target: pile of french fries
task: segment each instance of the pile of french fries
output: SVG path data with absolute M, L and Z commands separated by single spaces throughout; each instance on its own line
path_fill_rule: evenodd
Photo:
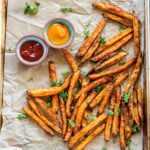
M 54 135 L 54 131 L 62 135 L 64 141 L 69 143 L 69 149 L 73 148 L 76 150 L 83 150 L 87 144 L 95 138 L 99 134 L 104 130 L 104 140 L 109 142 L 111 135 L 116 137 L 119 135 L 121 150 L 125 150 L 126 146 L 126 141 L 133 135 L 133 128 L 137 127 L 137 130 L 141 130 L 141 126 L 143 119 L 142 92 L 141 86 L 136 84 L 139 77 L 142 65 L 142 55 L 140 51 L 139 21 L 135 13 L 131 14 L 128 13 L 116 6 L 98 2 L 94 2 L 92 6 L 108 13 L 102 15 L 103 17 L 94 30 L 85 40 L 83 44 L 76 55 L 82 59 L 79 65 L 78 65 L 73 56 L 65 49 L 62 50 L 73 72 L 71 75 L 70 73 L 61 86 L 52 86 L 46 89 L 27 89 L 28 96 L 27 101 L 31 109 L 31 110 L 23 106 L 23 111 L 37 122 L 46 132 L 52 136 Z M 101 33 L 107 21 L 106 18 L 110 19 L 126 26 L 127 28 L 101 45 L 99 45 L 101 38 Z M 113 69 L 108 68 L 112 66 L 124 58 L 129 53 L 120 50 L 122 46 L 132 39 L 133 36 L 134 40 L 134 45 L 135 55 L 125 63 Z M 97 63 L 89 72 L 86 76 L 83 76 L 79 67 L 89 59 Z M 54 63 L 50 61 L 49 66 L 50 78 L 52 82 L 57 80 L 55 65 Z M 52 106 L 46 107 L 47 103 L 45 102 L 44 97 L 52 96 Z M 128 81 L 122 94 L 121 85 L 128 77 Z M 97 117 L 93 117 L 92 110 L 96 107 L 98 107 L 97 112 Z M 65 101 L 63 96 L 59 93 L 67 91 L 67 100 Z M 133 65 L 132 73 L 128 73 L 126 70 Z M 74 94 L 76 87 L 78 84 L 82 87 Z M 43 110 L 52 118 L 50 120 L 44 115 Z M 57 114 L 60 107 L 61 121 Z M 110 107 L 106 107 L 107 103 Z M 99 88 L 99 91 L 94 89 Z M 41 112 L 40 106 L 43 109 Z

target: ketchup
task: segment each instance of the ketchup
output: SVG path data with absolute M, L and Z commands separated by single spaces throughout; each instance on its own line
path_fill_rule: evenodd
M 37 41 L 30 40 L 32 41 L 27 41 L 22 44 L 20 48 L 20 54 L 24 60 L 31 62 L 33 62 L 39 60 L 43 55 L 44 49 L 43 51 L 43 46 Z

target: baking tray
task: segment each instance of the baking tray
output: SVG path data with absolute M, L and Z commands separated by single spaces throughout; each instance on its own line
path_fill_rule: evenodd
M 149 41 L 150 37 L 149 32 L 149 23 L 150 25 L 149 18 L 149 0 L 145 0 L 144 3 L 145 1 L 144 7 L 145 5 L 145 13 L 144 11 L 145 17 L 145 28 L 144 33 L 145 39 L 143 57 L 144 55 L 144 63 L 143 61 L 144 69 L 144 78 L 143 89 L 144 97 L 143 101 L 144 105 L 144 117 L 143 130 L 144 134 L 143 139 L 143 149 L 146 150 L 150 150 L 150 59 L 149 61 L 150 53 L 150 46 Z M 6 29 L 6 25 L 7 17 L 6 19 L 7 9 L 7 0 L 0 0 L 0 39 L 0 129 L 2 126 L 2 116 L 1 112 L 3 105 L 3 85 L 4 67 L 4 61 L 5 47 Z

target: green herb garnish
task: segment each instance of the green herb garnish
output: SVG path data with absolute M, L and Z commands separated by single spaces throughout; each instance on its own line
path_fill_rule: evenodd
M 124 62 L 119 62 L 119 66 L 124 65 L 126 63 Z
M 68 71 L 64 72 L 62 72 L 62 75 L 65 77 L 69 77 L 67 76 L 71 73 Z
M 91 21 L 90 20 L 86 26 L 86 27 L 90 27 L 88 26 L 93 22 Z
M 97 81 L 94 81 L 94 83 L 97 83 Z
M 73 51 L 75 49 L 71 48 L 70 47 L 70 51 Z
M 132 128 L 132 132 L 135 133 L 137 132 L 137 126 L 138 128 L 137 124 Z
M 27 118 L 27 114 L 19 114 L 17 118 L 20 120 L 25 119 Z
M 102 150 L 106 150 L 106 147 L 103 147 Z
M 110 110 L 108 112 L 109 115 L 113 116 L 114 114 L 114 112 Z
M 84 32 L 85 39 L 89 36 L 90 32 L 88 28 L 84 28 L 83 34 Z
M 56 83 L 60 86 L 63 84 L 63 81 L 60 80 L 60 81 Z
M 94 91 L 98 93 L 106 86 L 102 84 L 102 85 L 97 86 L 96 88 L 92 89 L 92 93 Z
M 71 106 L 70 109 L 71 113 L 74 109 L 74 106 Z
M 72 12 L 72 8 L 67 5 L 62 5 L 60 8 L 61 11 L 66 12 Z
M 110 76 L 110 74 L 106 74 L 106 75 L 103 76 L 105 77 Z
M 120 137 L 124 135 L 120 133 Z
M 81 72 L 82 76 L 82 77 L 86 77 L 86 73 L 85 72 Z
M 61 96 L 62 96 L 65 102 L 66 103 L 68 95 L 68 92 L 67 91 L 63 91 L 58 94 Z
M 125 52 L 128 51 L 123 47 L 120 49 Z
M 88 137 L 88 134 L 86 134 L 85 133 L 84 138 Z
M 51 82 L 51 86 L 57 86 L 57 82 L 56 81 L 52 81 L 54 82 Z
M 100 47 L 102 45 L 103 47 L 106 41 L 106 38 L 104 37 L 105 38 L 102 37 L 100 42 L 99 45 Z
M 127 29 L 127 27 L 123 25 L 120 25 L 119 28 L 120 33 L 121 32 L 126 29 Z
M 64 98 L 60 97 L 61 103 L 64 103 L 63 99 Z
M 133 150 L 131 148 L 131 143 L 132 143 L 131 139 L 129 139 L 126 141 L 126 145 L 127 145 L 129 150 Z
M 111 109 L 114 109 L 114 106 L 110 106 Z
M 86 105 L 87 104 L 90 102 L 86 101 Z
M 8 51 L 12 51 L 12 48 L 8 48 Z
M 131 94 L 129 93 L 125 93 L 123 97 L 124 102 L 125 104 L 129 102 L 128 101 L 130 97 Z
M 27 80 L 29 81 L 33 81 L 33 77 L 31 77 Z
M 89 122 L 87 123 L 91 123 L 95 118 L 93 115 L 87 115 L 89 116 L 85 115 L 84 114 L 84 118 Z
M 117 110 L 116 115 L 119 116 L 120 110 L 119 106 L 117 106 Z
M 68 124 L 72 126 L 73 127 L 75 127 L 75 123 L 70 119 L 66 119 L 68 120 Z

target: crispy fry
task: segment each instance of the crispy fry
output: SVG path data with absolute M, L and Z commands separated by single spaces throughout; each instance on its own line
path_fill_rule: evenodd
M 42 89 L 28 89 L 27 92 L 28 94 L 34 97 L 41 97 L 46 96 L 55 95 L 59 93 L 67 88 L 70 82 L 71 76 L 72 75 L 68 75 L 68 76 L 63 84 L 64 85 L 62 85 L 58 87 L 53 87 Z
M 42 109 L 46 111 L 55 122 L 61 127 L 61 122 L 57 115 L 56 115 L 50 107 L 46 107 L 46 103 L 41 99 L 39 98 L 35 98 L 35 101 L 39 104 Z
M 74 149 L 76 150 L 80 150 L 84 149 L 86 145 L 90 142 L 99 134 L 105 129 L 105 123 L 104 123 L 101 125 L 96 129 L 86 138 Z
M 78 109 L 76 116 L 75 124 L 74 133 L 75 134 L 78 132 L 81 126 L 82 119 L 85 111 L 89 104 L 96 95 L 97 93 L 96 92 L 92 92 L 83 102 Z
M 134 66 L 132 72 L 130 76 L 127 84 L 125 88 L 124 93 L 128 93 L 132 85 L 133 86 L 136 82 L 140 73 L 141 68 L 142 64 L 142 56 L 140 52 L 138 56 L 138 57 Z
M 132 26 L 132 24 L 124 19 L 120 17 L 109 13 L 107 13 L 103 14 L 103 16 L 104 18 L 108 18 L 112 20 L 120 23 L 125 26 L 130 27 Z
M 95 127 L 100 123 L 106 119 L 107 117 L 107 115 L 105 114 L 103 114 L 101 115 L 95 119 L 89 124 L 84 128 L 83 128 L 77 133 L 69 140 L 69 148 L 71 148 L 77 143 L 80 138 L 81 138 L 87 133 Z
M 67 50 L 64 49 L 62 50 L 66 57 L 68 62 L 69 62 L 70 65 L 74 73 L 75 72 L 78 70 L 78 66 L 76 61 L 73 57 Z
M 126 29 L 116 35 L 104 43 L 104 45 L 101 45 L 94 54 L 94 56 L 103 51 L 107 48 L 109 47 L 123 38 L 133 31 L 133 29 L 129 27 L 129 28 Z
M 80 76 L 80 70 L 79 70 L 75 72 L 72 77 L 70 82 L 70 86 L 69 87 L 67 100 L 66 105 L 66 113 L 68 117 L 72 117 L 71 116 L 70 108 L 73 100 L 72 99 L 74 89 L 77 83 Z
M 27 98 L 28 104 L 29 104 L 31 108 L 38 117 L 46 124 L 58 133 L 62 134 L 60 133 L 62 133 L 61 129 L 54 124 L 45 117 L 36 104 L 30 97 Z
M 125 125 L 123 113 L 121 111 L 121 115 L 120 126 L 120 132 L 119 130 L 120 134 L 119 138 L 120 142 L 120 146 L 121 150 L 125 150 L 126 149 L 125 138 Z
M 116 88 L 116 101 L 114 109 L 114 116 L 112 128 L 112 132 L 113 136 L 117 136 L 119 131 L 119 118 L 120 110 L 121 96 L 121 88 L 122 87 L 118 86 Z
M 130 34 L 129 34 L 120 40 L 110 47 L 106 49 L 106 50 L 95 56 L 91 58 L 91 61 L 95 62 L 101 59 L 111 53 L 117 51 L 130 40 L 131 40 L 131 39 L 133 35 L 131 32 Z
M 133 19 L 133 15 L 129 13 L 124 11 L 120 8 L 114 5 L 110 4 L 106 4 L 102 2 L 96 2 L 91 5 L 96 8 L 97 8 L 110 13 L 114 14 L 118 16 L 120 16 L 127 19 L 132 21 Z
M 65 133 L 66 135 L 67 125 L 67 117 L 66 113 L 65 104 L 63 99 L 60 95 L 59 97 L 60 109 L 63 125 L 62 123 L 62 134 L 64 139 Z
M 91 57 L 93 54 L 97 49 L 99 45 L 101 38 L 100 34 L 99 34 L 91 46 L 87 52 L 83 57 L 81 60 L 81 61 L 80 65 L 84 63 L 84 62 L 90 58 L 91 58 Z
M 113 75 L 122 71 L 128 68 L 136 61 L 136 57 L 134 56 L 124 64 L 115 68 L 107 70 L 102 72 L 88 75 L 89 78 L 93 80 L 101 77 L 107 75 Z
M 110 85 L 107 90 L 107 94 L 104 96 L 103 100 L 100 105 L 97 113 L 98 116 L 103 112 L 106 105 L 112 92 L 113 88 L 114 87 L 112 83 L 110 81 Z
M 134 11 L 133 14 L 133 23 L 134 37 L 134 48 L 135 54 L 137 57 L 140 51 L 140 36 L 139 25 L 139 21 Z
M 84 55 L 87 51 L 95 39 L 98 35 L 99 33 L 100 35 L 100 33 L 104 27 L 106 23 L 106 21 L 103 17 L 100 22 L 98 24 L 94 30 L 88 37 L 84 42 L 80 49 L 79 50 L 77 54 L 78 57 L 80 57 Z
M 56 73 L 55 66 L 54 62 L 50 61 L 49 62 L 49 71 L 51 82 L 53 82 L 53 81 L 57 82 L 57 78 Z M 52 98 L 52 109 L 56 114 L 58 111 L 58 95 L 53 95 Z
M 105 69 L 112 66 L 113 65 L 117 63 L 127 55 L 128 55 L 128 52 L 119 52 L 118 54 L 104 62 L 95 68 L 95 72 L 96 71 L 100 70 Z
M 115 103 L 115 95 L 116 94 L 112 93 L 111 100 L 110 99 L 110 104 L 108 114 L 108 118 L 107 119 L 105 131 L 104 136 L 105 141 L 109 141 L 110 140 L 111 132 L 112 125 L 113 119 L 113 115 Z
M 32 111 L 25 107 L 22 108 L 24 112 L 37 122 L 49 135 L 53 136 L 54 134 L 54 133 L 43 121 L 32 112 Z
M 138 111 L 140 119 L 143 121 L 143 109 L 142 96 L 142 89 L 140 85 L 138 85 L 137 90 L 138 106 Z
M 114 87 L 116 87 L 121 84 L 121 83 L 125 81 L 125 79 L 130 75 L 126 72 L 122 72 L 116 76 L 114 80 Z

